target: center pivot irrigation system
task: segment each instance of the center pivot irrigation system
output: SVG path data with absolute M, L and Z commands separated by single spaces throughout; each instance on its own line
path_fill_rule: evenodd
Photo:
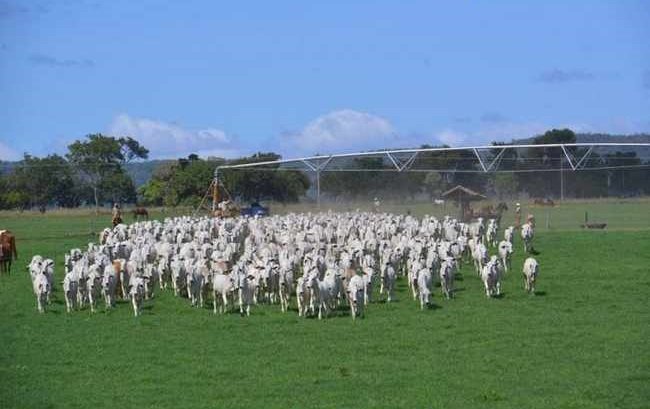
M 315 174 L 317 203 L 320 207 L 320 176 L 322 172 L 416 172 L 471 173 L 560 172 L 569 171 L 573 172 L 584 171 L 638 169 L 650 169 L 650 143 L 569 143 L 567 144 L 538 144 L 427 148 L 386 150 L 326 155 L 219 166 L 215 171 L 213 180 L 210 187 L 212 192 L 212 211 L 216 210 L 220 199 L 219 187 L 224 187 L 219 178 L 225 169 L 232 170 L 300 171 Z M 563 175 L 560 179 L 563 184 Z

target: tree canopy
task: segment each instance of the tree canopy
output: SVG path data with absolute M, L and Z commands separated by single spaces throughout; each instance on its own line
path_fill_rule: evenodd
M 130 137 L 124 137 L 116 138 L 98 133 L 87 135 L 86 140 L 78 140 L 68 146 L 69 151 L 67 159 L 92 190 L 95 206 L 98 207 L 100 199 L 108 199 L 114 201 L 127 200 L 136 196 L 132 180 L 124 174 L 123 165 L 135 159 L 146 159 L 148 155 L 148 150 L 140 145 L 137 141 Z M 123 193 L 122 189 L 127 189 Z

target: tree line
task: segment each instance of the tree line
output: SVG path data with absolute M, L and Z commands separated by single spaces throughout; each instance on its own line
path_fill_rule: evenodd
M 154 206 L 197 206 L 206 194 L 216 167 L 226 163 L 226 159 L 218 158 L 201 159 L 195 154 L 173 161 L 165 161 L 158 163 L 148 182 L 137 189 L 126 168 L 131 162 L 148 158 L 149 150 L 130 137 L 116 137 L 99 134 L 91 134 L 68 145 L 68 151 L 64 156 L 53 154 L 41 158 L 26 154 L 22 160 L 5 169 L 0 176 L 0 209 L 39 209 L 44 212 L 49 206 L 71 208 L 90 204 L 98 208 L 103 204 L 126 203 Z M 304 175 L 293 172 L 272 172 L 252 170 L 240 172 L 224 172 L 224 186 L 236 199 L 244 201 L 261 200 L 271 200 L 283 202 L 295 201 L 304 196 L 310 185 L 309 179 Z M 227 162 L 235 164 L 280 159 L 279 155 L 272 153 L 259 153 Z
M 544 149 L 509 149 L 502 154 L 499 162 L 519 171 L 500 173 L 476 173 L 477 159 L 473 151 L 420 152 L 409 172 L 386 172 L 393 166 L 384 155 L 341 159 L 347 161 L 345 168 L 355 167 L 363 172 L 330 171 L 321 173 L 320 182 L 321 196 L 333 200 L 364 200 L 376 196 L 386 199 L 404 200 L 419 197 L 438 197 L 446 190 L 459 184 L 499 199 L 512 198 L 524 195 L 532 197 L 559 197 L 564 192 L 565 196 L 578 198 L 639 195 L 650 195 L 650 180 L 647 167 L 633 167 L 649 164 L 632 152 L 588 152 L 582 147 L 569 148 L 569 153 L 579 159 L 585 155 L 585 163 L 603 169 L 597 171 L 557 172 L 562 166 L 568 167 L 561 148 L 550 146 Z M 126 169 L 135 162 L 147 159 L 150 151 L 132 138 L 92 134 L 69 145 L 67 154 L 36 157 L 25 153 L 23 159 L 0 172 L 0 209 L 24 209 L 37 208 L 43 211 L 49 207 L 72 207 L 118 203 L 136 203 L 149 206 L 197 206 L 206 195 L 216 168 L 220 165 L 272 161 L 282 158 L 274 152 L 262 152 L 246 157 L 230 160 L 215 158 L 202 159 L 194 154 L 172 161 L 159 161 L 148 181 L 137 189 Z M 295 202 L 307 196 L 314 197 L 315 173 L 268 169 L 223 169 L 220 173 L 223 192 L 239 202 L 262 201 Z M 554 130 L 527 141 L 536 144 L 576 143 L 576 134 L 568 129 Z M 494 142 L 493 158 L 498 154 L 500 142 Z M 549 172 L 531 171 L 544 167 L 554 170 Z M 623 165 L 631 167 L 625 170 L 608 168 Z M 338 164 L 331 162 L 327 169 L 336 170 Z M 444 171 L 430 172 L 431 167 Z
M 24 209 L 37 208 L 44 212 L 48 206 L 69 207 L 77 207 L 83 204 L 92 204 L 97 208 L 103 202 L 130 202 L 135 201 L 137 194 L 132 180 L 123 168 L 126 164 L 137 159 L 147 159 L 149 151 L 131 137 L 113 137 L 100 134 L 90 134 L 83 140 L 78 140 L 68 146 L 68 152 L 62 156 L 55 154 L 40 158 L 26 154 L 11 170 L 0 175 L 0 209 Z

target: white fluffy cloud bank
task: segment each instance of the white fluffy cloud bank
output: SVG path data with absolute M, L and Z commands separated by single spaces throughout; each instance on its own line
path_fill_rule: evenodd
M 280 143 L 284 152 L 289 156 L 301 155 L 324 154 L 395 147 L 400 143 L 395 130 L 388 120 L 368 113 L 345 109 L 328 113 L 317 118 L 309 123 L 299 132 L 292 132 L 282 135 Z
M 174 158 L 183 157 L 193 153 L 203 157 L 211 156 L 234 157 L 240 155 L 234 140 L 221 130 L 213 128 L 209 128 L 194 130 L 185 128 L 176 124 L 145 118 L 137 118 L 124 114 L 119 114 L 112 122 L 108 128 L 108 134 L 116 136 L 130 136 L 137 140 L 150 151 L 150 158 Z

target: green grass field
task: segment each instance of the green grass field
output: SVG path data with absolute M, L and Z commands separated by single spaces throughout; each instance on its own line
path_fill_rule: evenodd
M 116 310 L 91 314 L 88 309 L 66 315 L 60 288 L 48 313 L 38 315 L 25 266 L 34 253 L 57 258 L 57 282 L 62 276 L 63 252 L 96 239 L 95 232 L 109 217 L 96 218 L 89 214 L 64 213 L 47 215 L 0 213 L 0 228 L 8 228 L 17 233 L 20 258 L 11 276 L 0 276 L 0 408 L 396 408 L 650 408 L 650 257 L 650 201 L 632 202 L 567 203 L 552 210 L 550 229 L 546 229 L 541 212 L 536 212 L 539 228 L 535 243 L 541 268 L 536 297 L 524 293 L 519 273 L 524 257 L 518 241 L 513 266 L 518 270 L 505 277 L 502 299 L 486 299 L 479 280 L 468 266 L 463 267 L 456 298 L 446 302 L 436 288 L 434 308 L 424 311 L 408 295 L 403 278 L 399 280 L 398 302 L 387 304 L 378 301 L 369 306 L 365 318 L 354 322 L 342 311 L 328 320 L 302 319 L 293 311 L 283 315 L 278 305 L 254 307 L 248 319 L 233 313 L 215 317 L 210 309 L 191 309 L 188 301 L 159 291 L 154 300 L 145 303 L 145 313 L 136 320 L 128 303 L 119 303 Z M 585 206 L 593 219 L 605 219 L 611 227 L 604 231 L 579 231 Z

